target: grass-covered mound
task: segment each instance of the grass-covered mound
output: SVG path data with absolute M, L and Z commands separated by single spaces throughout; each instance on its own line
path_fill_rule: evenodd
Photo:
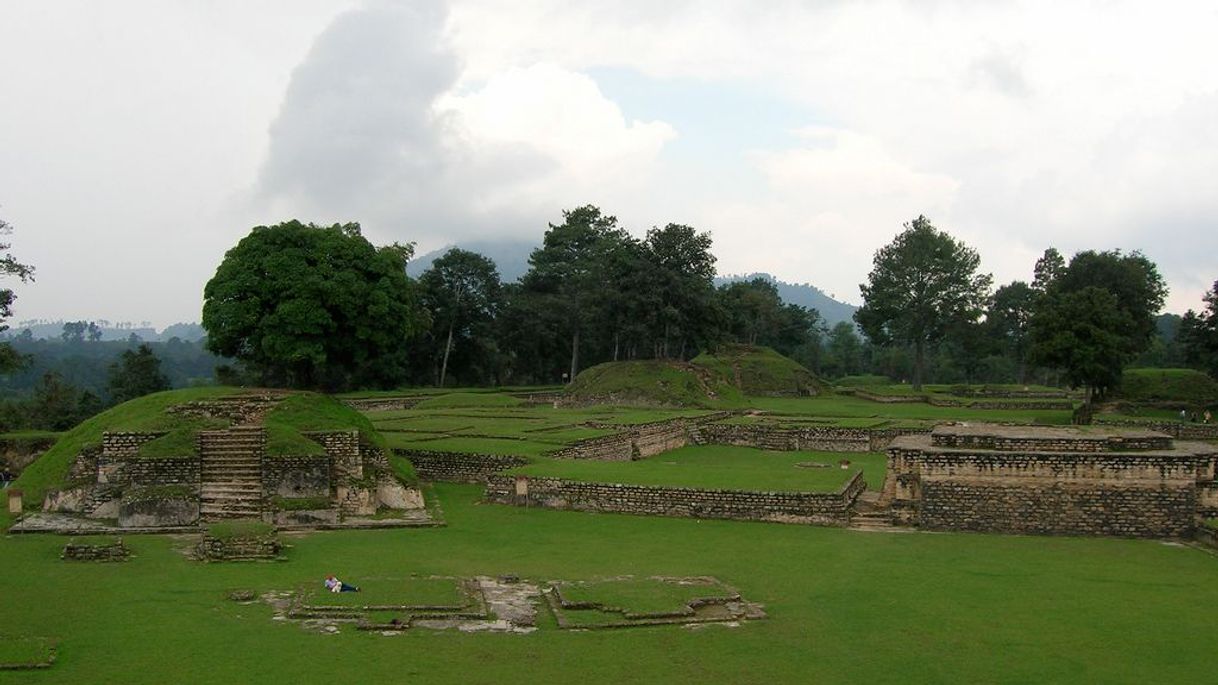
M 749 396 L 804 396 L 821 394 L 823 386 L 813 373 L 796 362 L 767 347 L 736 344 L 723 344 L 713 353 L 703 353 L 694 359 L 693 363 L 704 367 L 727 379 L 742 393 Z
M 740 404 L 742 400 L 741 393 L 725 376 L 702 365 L 670 360 L 636 360 L 604 363 L 581 372 L 567 390 L 568 397 L 577 401 L 664 406 L 728 406 Z
M 170 408 L 187 403 L 262 394 L 266 392 L 228 387 L 207 387 L 181 389 L 156 393 L 132 400 L 107 410 L 83 422 L 67 432 L 41 457 L 26 468 L 15 484 L 25 492 L 26 506 L 39 507 L 47 490 L 66 487 L 72 462 L 87 447 L 101 445 L 103 432 L 164 432 L 164 436 L 143 444 L 139 457 L 154 458 L 193 455 L 196 450 L 195 438 L 198 431 L 227 428 L 231 423 L 223 419 L 181 415 L 168 412 Z M 313 431 L 357 430 L 375 445 L 385 447 L 384 439 L 366 417 L 330 396 L 304 392 L 286 394 L 265 416 L 268 456 L 320 454 L 325 452 L 319 444 L 302 433 Z M 408 464 L 393 463 L 395 473 L 408 482 L 414 482 L 413 471 Z
M 1218 403 L 1218 381 L 1200 371 L 1189 369 L 1135 368 L 1125 370 L 1122 376 L 1122 381 L 1119 393 L 1122 399 L 1132 402 L 1175 402 L 1194 405 L 1212 405 Z

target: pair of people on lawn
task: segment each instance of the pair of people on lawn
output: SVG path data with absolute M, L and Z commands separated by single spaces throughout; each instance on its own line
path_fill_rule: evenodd
M 355 586 L 347 584 L 343 582 L 333 575 L 330 575 L 325 578 L 324 584 L 328 591 L 336 593 L 345 592 L 359 592 L 359 588 Z

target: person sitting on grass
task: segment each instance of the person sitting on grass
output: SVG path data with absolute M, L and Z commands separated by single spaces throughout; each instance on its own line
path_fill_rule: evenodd
M 358 587 L 344 583 L 333 575 L 328 575 L 324 582 L 325 586 L 329 591 L 334 593 L 347 592 L 358 592 L 360 591 Z

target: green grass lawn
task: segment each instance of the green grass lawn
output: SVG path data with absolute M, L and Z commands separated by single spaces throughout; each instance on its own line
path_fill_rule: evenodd
M 303 590 L 302 602 L 308 606 L 344 607 L 394 606 L 399 607 L 462 607 L 469 603 L 465 594 L 461 591 L 459 579 L 451 578 L 388 577 L 361 577 L 357 582 L 346 576 L 335 574 L 344 583 L 358 587 L 360 592 L 333 593 L 324 587 L 325 576 L 331 574 L 323 574 Z
M 751 398 L 751 405 L 758 409 L 787 414 L 799 414 L 821 417 L 872 417 L 903 420 L 910 419 L 944 421 L 950 420 L 1052 424 L 1069 424 L 1071 416 L 1070 410 L 1036 409 L 1025 409 L 1015 410 L 974 407 L 939 407 L 920 402 L 910 403 L 879 403 L 855 397 L 839 395 L 805 398 Z
M 54 654 L 54 641 L 48 638 L 29 636 L 0 636 L 0 669 L 9 668 L 29 668 L 48 663 Z
M 557 583 L 563 602 L 569 604 L 598 604 L 603 610 L 618 611 L 629 617 L 650 615 L 692 613 L 688 605 L 696 599 L 729 598 L 734 595 L 733 591 L 716 581 L 680 583 L 669 580 L 653 578 L 625 578 L 599 581 Z
M 684 447 L 637 461 L 617 461 L 541 459 L 527 465 L 513 469 L 508 473 L 584 481 L 639 485 L 719 489 L 806 492 L 835 492 L 860 470 L 865 470 L 864 478 L 877 489 L 882 483 L 886 460 L 883 455 L 872 453 L 853 454 L 807 451 L 768 451 L 751 448 L 717 445 Z M 829 468 L 812 468 L 796 466 L 811 462 L 827 464 Z M 841 458 L 852 461 L 848 469 L 837 468 Z
M 322 532 L 290 537 L 286 563 L 193 563 L 178 551 L 190 541 L 166 536 L 128 536 L 135 555 L 127 564 L 71 564 L 57 559 L 65 537 L 17 536 L 0 538 L 6 583 L 0 635 L 58 638 L 59 662 L 46 672 L 0 673 L 0 683 L 340 683 L 344 682 L 479 683 L 869 683 L 1212 682 L 1213 607 L 1218 603 L 1218 558 L 1195 549 L 1151 541 L 958 534 L 884 534 L 808 526 L 610 515 L 479 504 L 480 487 L 445 485 L 436 487 L 448 526 L 430 529 Z M 334 636 L 309 631 L 292 621 L 273 621 L 271 608 L 261 603 L 241 604 L 226 599 L 232 589 L 289 590 L 319 582 L 329 572 L 355 584 L 375 578 L 514 574 L 541 582 L 634 576 L 714 576 L 765 606 L 768 618 L 734 628 L 712 625 L 695 630 L 667 627 L 585 632 L 544 629 L 528 635 L 455 633 L 413 629 L 392 637 L 346 629 Z

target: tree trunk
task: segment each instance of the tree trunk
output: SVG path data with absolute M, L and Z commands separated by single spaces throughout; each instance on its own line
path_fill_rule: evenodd
M 580 332 L 578 327 L 574 330 L 572 342 L 572 351 L 570 373 L 568 381 L 569 383 L 574 381 L 578 368 L 578 362 L 579 344 Z
M 444 387 L 446 375 L 446 370 L 452 345 L 453 331 L 454 324 L 451 320 L 448 330 L 446 344 L 444 351 L 443 359 L 440 372 L 439 387 Z
M 614 333 L 613 356 L 613 361 L 618 361 L 619 355 L 619 331 L 615 329 Z
M 915 360 L 913 374 L 913 389 L 916 391 L 922 391 L 924 365 L 925 343 L 922 339 L 918 339 L 915 343 Z
M 661 352 L 662 358 L 667 359 L 669 356 L 669 340 L 670 326 L 666 323 L 664 327 L 663 344 L 662 342 Z

